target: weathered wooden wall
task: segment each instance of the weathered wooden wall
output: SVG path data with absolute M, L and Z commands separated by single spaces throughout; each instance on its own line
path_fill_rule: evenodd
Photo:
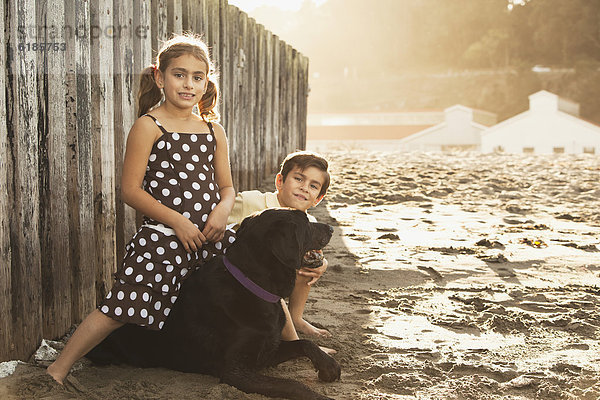
M 135 119 L 138 73 L 152 61 L 160 44 L 172 34 L 190 30 L 204 36 L 218 65 L 222 95 L 220 110 L 223 124 L 228 134 L 234 183 L 237 190 L 253 188 L 266 177 L 273 174 L 286 154 L 305 145 L 309 60 L 225 0 L 96 0 L 9 0 L 0 2 L 0 87 L 0 121 L 0 316 L 0 360 L 27 359 L 39 344 L 41 338 L 58 338 L 86 316 L 111 287 L 113 273 L 135 228 L 136 212 L 122 203 L 120 193 L 121 166 L 127 134 Z

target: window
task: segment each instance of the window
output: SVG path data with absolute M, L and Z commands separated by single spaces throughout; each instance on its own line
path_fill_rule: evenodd
M 595 147 L 583 147 L 583 153 L 586 154 L 595 154 Z
M 553 153 L 557 154 L 561 154 L 565 152 L 565 151 L 564 147 L 554 147 L 553 149 Z
M 523 147 L 523 153 L 534 153 L 534 148 L 532 147 Z

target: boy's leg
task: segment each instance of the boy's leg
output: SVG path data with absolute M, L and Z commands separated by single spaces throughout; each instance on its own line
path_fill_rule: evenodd
M 285 324 L 281 334 L 281 340 L 288 341 L 299 340 L 299 337 L 293 324 L 289 310 L 285 301 L 282 299 L 280 300 L 286 319 Z
M 297 331 L 313 336 L 323 336 L 327 337 L 332 336 L 330 332 L 324 329 L 318 328 L 309 323 L 303 319 L 303 314 L 305 306 L 310 290 L 310 286 L 307 284 L 312 278 L 300 275 L 297 275 L 295 285 L 289 300 L 289 312 L 290 312 L 293 324 Z
M 71 337 L 58 357 L 47 369 L 47 373 L 53 377 L 58 383 L 62 384 L 73 364 L 87 353 L 105 338 L 113 331 L 123 325 L 123 323 L 112 319 L 96 309 L 90 313 L 78 327 Z

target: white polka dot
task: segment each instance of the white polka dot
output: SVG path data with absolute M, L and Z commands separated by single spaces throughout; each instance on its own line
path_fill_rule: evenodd
M 151 258 L 151 254 L 149 252 L 145 252 L 144 255 L 145 258 L 149 259 Z
M 175 303 L 177 299 L 177 296 L 171 296 L 171 303 Z
M 186 167 L 189 171 L 193 171 L 194 169 L 194 165 L 190 163 L 188 163 L 187 162 Z
M 140 309 L 140 314 L 142 318 L 146 318 L 148 315 L 148 313 L 146 309 L 142 309 L 141 311 Z
M 168 141 L 166 144 L 167 151 L 168 150 L 172 149 L 171 148 L 171 145 Z
M 214 184 L 211 182 L 209 185 L 209 188 L 212 192 L 214 189 Z
M 144 238 L 140 238 L 138 242 L 141 246 L 145 246 L 146 244 L 146 240 Z
M 216 242 L 215 244 L 215 248 L 219 250 L 221 250 L 222 247 L 222 243 L 220 242 Z
M 178 243 L 174 241 L 173 240 L 170 244 L 170 247 L 173 249 L 177 249 L 178 247 Z
M 191 192 L 187 191 L 184 192 L 184 197 L 187 199 L 191 199 L 193 197 Z
M 171 273 L 173 271 L 174 267 L 171 265 L 167 265 L 166 270 L 167 273 Z
M 208 218 L 208 214 L 204 214 L 202 217 L 202 221 L 205 222 L 206 222 L 207 218 Z
M 201 203 L 195 203 L 194 206 L 194 210 L 196 211 L 200 211 L 202 207 Z
M 182 199 L 178 197 L 175 197 L 173 200 L 173 204 L 176 205 L 176 206 L 181 204 L 182 203 Z
M 159 310 L 161 309 L 161 303 L 162 302 L 158 301 L 154 304 L 154 309 L 158 311 Z
M 114 311 L 114 314 L 118 316 L 119 316 L 122 314 L 122 310 L 121 307 L 116 307 Z
M 173 132 L 172 136 L 174 140 L 178 140 L 180 139 L 180 135 L 178 134 L 179 133 Z
M 175 161 L 180 161 L 181 159 L 181 157 L 179 153 L 174 153 L 173 156 L 172 156 Z
M 188 271 L 187 268 L 183 268 L 180 273 L 182 275 L 180 276 L 184 276 L 186 275 Z
M 105 314 L 109 312 L 109 307 L 105 305 L 104 306 L 103 305 L 101 309 L 102 313 L 104 313 Z
M 146 264 L 146 270 L 148 271 L 152 271 L 154 268 L 154 264 L 151 262 L 150 262 Z
M 179 175 L 181 179 L 187 179 L 188 177 L 188 176 L 185 172 L 181 171 L 180 173 L 179 171 Z
M 162 287 L 162 292 L 164 293 L 168 293 L 169 289 L 168 285 L 166 284 L 165 283 Z
M 159 329 L 163 329 L 162 328 L 164 324 L 164 321 L 160 321 L 158 325 Z
M 199 160 L 200 160 L 198 156 L 194 154 L 192 157 L 192 160 L 195 162 L 199 162 Z
M 172 178 L 170 180 L 169 178 L 169 183 L 172 185 L 178 185 L 178 181 L 176 179 Z
M 133 307 L 130 307 L 128 310 L 128 314 L 131 318 L 135 313 L 135 311 Z
M 211 153 L 208 157 L 208 161 L 211 162 L 213 160 L 213 156 Z
M 130 294 L 130 298 L 132 301 L 136 299 L 137 297 L 137 293 L 134 291 L 133 290 Z
M 168 316 L 170 312 L 170 308 L 165 308 L 164 311 L 163 310 L 165 316 Z
M 204 173 L 200 173 L 199 175 L 199 179 L 203 181 L 206 180 L 206 175 Z
M 172 284 L 175 285 L 176 284 L 177 278 L 175 275 L 172 279 Z
M 124 293 L 123 291 L 119 291 L 117 294 L 117 299 L 119 300 L 123 300 L 124 298 Z
M 206 152 L 207 150 L 207 146 L 203 144 L 203 145 L 200 146 L 200 150 L 203 152 Z
M 209 171 L 209 169 L 207 165 L 203 165 L 203 167 L 205 171 Z
M 215 206 L 216 208 L 216 203 L 213 203 L 211 206 L 211 210 L 214 210 Z
M 188 261 L 191 260 L 191 256 L 192 257 L 190 253 L 187 253 L 187 257 Z
M 139 283 L 140 282 L 143 280 L 143 276 L 142 274 L 138 274 L 135 279 L 135 281 Z
M 191 214 L 189 212 L 185 211 L 182 215 L 187 218 L 189 219 L 191 216 Z
M 205 250 L 203 250 L 202 255 L 204 259 L 208 257 L 208 252 Z
M 155 277 L 155 282 L 160 282 L 162 279 L 162 275 L 160 274 L 156 274 Z
M 195 190 L 199 190 L 200 189 L 200 185 L 196 182 L 193 182 L 192 184 L 192 188 Z
M 175 260 L 177 264 L 181 264 L 182 260 L 180 256 L 178 254 L 175 258 Z
M 140 263 L 144 260 L 144 256 L 143 258 L 141 255 L 137 257 L 136 261 L 139 263 Z
M 112 296 L 112 291 L 111 291 L 107 294 L 106 299 L 110 299 Z
M 208 193 L 204 193 L 203 197 L 205 201 L 209 201 L 210 199 L 210 195 Z
M 150 237 L 151 237 L 151 240 L 156 242 L 157 240 L 158 242 L 159 237 L 156 233 L 152 233 Z
M 207 138 L 206 136 L 208 142 L 212 142 L 213 138 L 213 136 L 209 134 L 208 136 L 207 134 Z
M 220 194 L 217 192 L 216 195 L 217 200 L 220 200 L 221 198 Z
M 158 149 L 163 149 L 165 146 L 165 142 L 162 140 L 158 142 L 157 145 Z
M 158 182 L 153 180 L 153 181 L 150 182 L 150 186 L 153 188 L 156 188 L 158 186 Z
M 165 253 L 165 249 L 162 247 L 157 247 L 156 250 L 157 254 L 162 255 Z
M 150 163 L 151 162 L 155 161 L 157 157 L 156 154 L 151 154 L 149 158 Z
M 197 135 L 193 134 L 190 137 L 190 138 L 192 142 L 196 142 L 198 138 Z
M 162 168 L 169 168 L 170 165 L 168 161 L 162 161 L 161 164 L 160 164 Z
M 190 149 L 189 145 L 187 144 L 183 144 L 182 147 L 183 151 L 188 152 Z
M 162 194 L 165 196 L 169 196 L 170 194 L 170 190 L 166 188 L 165 187 L 162 191 Z
M 148 293 L 143 293 L 142 297 L 143 301 L 148 302 L 150 299 L 150 297 Z
M 229 242 L 232 243 L 235 241 L 235 237 L 234 236 L 230 236 L 228 239 Z
M 152 315 L 149 315 L 148 320 L 149 325 L 152 325 L 154 321 L 154 319 Z
M 162 179 L 162 177 L 163 179 L 165 175 L 164 174 L 162 171 L 157 171 L 156 174 L 157 177 Z
M 131 267 L 127 267 L 125 270 L 125 275 L 130 276 L 133 272 L 133 268 Z

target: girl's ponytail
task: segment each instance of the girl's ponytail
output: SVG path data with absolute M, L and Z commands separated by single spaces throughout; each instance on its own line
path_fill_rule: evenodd
M 139 117 L 145 114 L 153 107 L 161 101 L 162 97 L 162 93 L 156 84 L 154 77 L 155 66 L 152 65 L 145 68 L 141 73 L 139 89 L 138 102 L 138 117 Z
M 209 78 L 206 91 L 198 104 L 198 107 L 200 114 L 205 120 L 210 121 L 218 122 L 220 118 L 217 108 L 219 97 L 219 91 L 218 84 L 215 79 L 216 79 L 215 73 L 209 74 Z

